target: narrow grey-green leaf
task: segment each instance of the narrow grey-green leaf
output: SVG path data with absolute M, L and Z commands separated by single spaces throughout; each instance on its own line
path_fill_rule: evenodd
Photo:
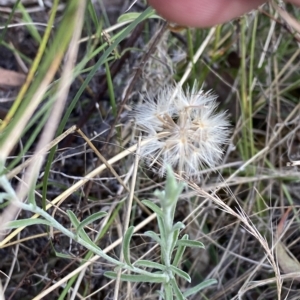
M 167 239 L 165 230 L 164 219 L 162 217 L 158 216 L 157 217 L 157 221 L 160 234 L 160 238 L 163 242 L 164 241 Z
M 35 225 L 46 225 L 51 226 L 51 223 L 49 221 L 41 219 L 24 219 L 20 220 L 15 220 L 8 223 L 7 222 L 7 227 L 10 228 L 14 228 L 25 227 Z
M 200 291 L 212 285 L 217 284 L 217 280 L 213 279 L 208 279 L 210 280 L 206 280 L 192 288 L 189 289 L 184 292 L 184 296 L 187 297 L 188 297 L 195 294 Z
M 148 200 L 143 200 L 142 203 L 149 208 L 158 215 L 158 216 L 163 217 L 163 213 L 160 207 L 159 207 L 154 203 Z
M 173 226 L 172 230 L 173 228 L 173 231 L 178 230 L 184 229 L 185 227 L 185 226 L 182 222 L 178 222 Z
M 180 277 L 184 279 L 190 283 L 191 282 L 191 278 L 190 278 L 189 274 L 178 268 L 172 265 L 170 267 L 173 272 Z
M 177 245 L 186 246 L 184 247 L 200 248 L 205 249 L 205 247 L 203 243 L 198 241 L 186 240 L 182 240 L 182 239 L 177 241 Z
M 3 201 L 6 200 L 10 201 L 12 198 L 10 194 L 6 193 L 2 192 L 4 193 L 0 193 L 0 203 L 1 203 L 5 202 Z
M 167 178 L 165 187 L 166 201 L 170 203 L 176 203 L 185 185 L 185 184 L 176 180 L 174 173 L 170 165 L 168 165 L 167 168 Z
M 84 228 L 82 228 L 78 231 L 77 229 L 77 235 L 81 238 L 86 242 L 93 246 L 95 246 L 95 242 L 94 244 L 88 235 L 85 231 Z
M 73 212 L 74 211 L 68 210 L 67 209 L 67 213 L 69 217 L 72 224 L 77 231 L 78 226 L 80 225 L 80 221 L 78 220 L 76 216 Z
M 124 236 L 123 245 L 123 249 L 124 259 L 127 264 L 132 267 L 132 265 L 130 259 L 130 243 L 132 236 L 134 232 L 134 226 L 130 226 L 127 230 Z
M 170 250 L 171 248 L 171 251 L 172 253 L 177 243 L 179 234 L 179 230 L 175 230 L 173 233 L 172 240 L 172 244 Z
M 183 245 L 178 245 L 177 249 L 173 263 L 173 265 L 177 267 L 179 264 L 185 251 L 186 247 Z M 188 239 L 188 235 L 186 233 L 182 238 L 181 240 L 186 240 Z
M 173 290 L 171 282 L 168 282 L 168 284 L 164 285 L 164 300 L 172 300 L 174 299 L 173 294 Z
M 159 283 L 165 283 L 166 279 L 166 276 L 158 274 L 155 274 L 155 276 L 150 276 L 142 274 L 137 275 L 127 274 L 121 274 L 121 280 L 126 281 L 135 282 L 142 283 L 140 282 Z M 118 274 L 116 272 L 112 272 L 110 271 L 104 273 L 105 276 L 111 279 L 117 279 Z
M 175 299 L 178 300 L 184 300 L 186 299 L 182 292 L 180 290 L 178 286 L 176 281 L 173 279 L 172 278 L 171 282 L 174 293 L 176 297 Z
M 128 21 L 132 21 L 136 19 L 136 18 L 140 16 L 140 13 L 134 12 L 130 12 L 132 13 L 125 13 L 120 16 L 117 21 L 119 23 L 120 23 Z M 161 17 L 160 17 L 153 12 L 153 14 L 148 17 L 149 18 L 157 18 L 161 19 Z
M 33 205 L 34 209 L 37 205 L 36 206 L 35 195 L 35 185 L 32 189 L 32 186 L 29 190 L 27 200 L 29 204 Z
M 66 254 L 65 254 L 55 251 L 55 253 L 56 257 L 60 257 L 61 258 L 74 260 L 74 256 L 73 256 Z
M 155 293 L 156 294 L 161 298 L 159 299 L 166 299 L 164 294 L 163 291 L 159 290 L 156 290 Z
M 149 237 L 151 238 L 159 244 L 161 245 L 161 240 L 159 236 L 159 235 L 152 231 L 146 231 L 144 234 L 144 235 Z
M 79 231 L 86 226 L 92 223 L 101 218 L 105 217 L 108 214 L 105 212 L 99 212 L 95 213 L 89 216 L 80 223 L 77 229 Z
M 154 262 L 146 260 L 139 260 L 134 263 L 134 266 L 144 267 L 149 268 L 158 269 L 163 271 L 167 268 L 164 265 Z
M 154 196 L 161 200 L 162 201 L 164 201 L 165 197 L 166 197 L 165 192 L 164 190 L 155 190 L 154 192 Z

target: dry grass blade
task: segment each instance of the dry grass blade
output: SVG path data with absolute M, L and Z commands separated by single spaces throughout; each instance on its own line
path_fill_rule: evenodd
M 276 236 L 276 248 L 275 246 L 276 251 L 277 259 L 280 266 L 284 273 L 288 274 L 291 273 L 299 273 L 299 276 L 295 276 L 295 280 L 300 281 L 300 265 L 299 261 L 289 255 L 285 249 L 285 245 L 281 242 L 282 236 L 283 238 L 285 224 L 287 220 L 288 216 L 292 209 L 292 207 L 289 207 L 282 217 L 277 227 Z
M 6 70 L 2 68 L 0 68 L 0 85 L 17 87 L 22 85 L 25 81 L 25 75 L 14 71 Z
M 300 24 L 298 20 L 293 17 L 286 11 L 282 8 L 277 5 L 275 1 L 272 1 L 272 3 L 273 5 L 280 15 L 286 22 L 288 24 L 295 30 L 299 33 L 300 33 Z

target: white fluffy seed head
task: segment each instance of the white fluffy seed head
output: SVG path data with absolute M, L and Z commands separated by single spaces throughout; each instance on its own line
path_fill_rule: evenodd
M 223 152 L 222 145 L 226 144 L 230 133 L 229 126 L 230 126 L 225 113 L 216 113 L 216 97 L 209 93 L 205 93 L 197 88 L 196 82 L 190 91 L 188 88 L 185 93 L 180 86 L 170 86 L 162 88 L 158 93 L 156 99 L 148 95 L 144 103 L 135 107 L 134 114 L 137 126 L 143 131 L 148 142 L 142 147 L 140 155 L 146 159 L 150 166 L 157 162 L 161 166 L 159 172 L 161 176 L 165 173 L 167 165 L 171 165 L 179 174 L 187 178 L 198 177 L 199 170 L 205 167 L 213 168 L 221 160 Z

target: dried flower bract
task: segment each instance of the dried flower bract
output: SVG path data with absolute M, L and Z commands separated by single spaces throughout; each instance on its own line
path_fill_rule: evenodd
M 187 178 L 197 177 L 201 168 L 208 167 L 213 168 L 219 162 L 223 154 L 222 145 L 228 142 L 229 131 L 229 123 L 225 113 L 216 113 L 216 96 L 197 89 L 197 84 L 195 83 L 192 89 L 187 89 L 185 93 L 181 87 L 175 85 L 162 88 L 158 93 L 156 98 L 148 96 L 144 103 L 135 107 L 134 112 L 137 126 L 143 131 L 148 142 L 141 148 L 141 156 L 147 158 L 147 162 L 151 165 L 157 163 L 161 166 L 159 171 L 160 175 L 164 174 L 168 164 L 181 175 Z

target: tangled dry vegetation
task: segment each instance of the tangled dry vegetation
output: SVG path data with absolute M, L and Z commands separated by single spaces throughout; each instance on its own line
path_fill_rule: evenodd
M 211 90 L 217 97 L 219 112 L 228 111 L 232 132 L 222 160 L 214 167 L 203 166 L 198 180 L 180 178 L 187 183 L 175 213 L 175 221 L 182 221 L 186 226 L 182 232 L 203 243 L 207 249 L 192 249 L 186 252 L 180 267 L 192 277 L 191 283 L 178 279 L 179 286 L 184 290 L 206 279 L 215 278 L 218 284 L 203 290 L 189 299 L 299 299 L 300 258 L 299 221 L 300 102 L 299 51 L 300 36 L 299 9 L 287 4 L 284 10 L 270 3 L 238 20 L 209 29 L 177 28 L 158 18 L 147 18 L 139 23 L 135 17 L 116 21 L 130 5 L 131 1 L 72 1 L 78 8 L 67 11 L 65 1 L 46 0 L 10 1 L 0 0 L 0 107 L 1 131 L 0 142 L 1 176 L 7 178 L 20 199 L 34 198 L 38 207 L 46 209 L 64 228 L 74 229 L 66 211 L 71 210 L 80 221 L 99 211 L 107 212 L 107 216 L 86 226 L 88 237 L 111 256 L 119 259 L 126 218 L 137 228 L 130 245 L 132 262 L 142 258 L 157 262 L 160 251 L 153 239 L 143 235 L 146 230 L 158 231 L 155 215 L 140 202 L 145 199 L 158 203 L 152 192 L 163 187 L 166 180 L 158 175 L 159 161 L 149 166 L 144 160 L 135 160 L 135 144 L 140 133 L 136 128 L 132 112 L 149 95 L 156 95 L 161 87 L 176 83 L 190 88 L 196 80 L 205 92 Z M 159 299 L 157 284 L 115 282 L 105 277 L 103 273 L 115 267 L 54 228 L 40 224 L 4 231 L 4 225 L 15 218 L 22 219 L 34 217 L 31 212 L 18 210 L 10 201 L 2 201 L 1 208 L 0 271 L 2 299 Z M 129 11 L 144 12 L 147 6 L 139 0 Z M 132 209 L 128 209 L 129 194 L 133 199 Z

